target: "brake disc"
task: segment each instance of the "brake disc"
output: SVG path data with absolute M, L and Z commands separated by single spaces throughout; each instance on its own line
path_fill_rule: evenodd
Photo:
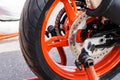
M 76 34 L 79 29 L 85 29 L 87 27 L 86 20 L 90 17 L 87 16 L 85 12 L 77 18 L 72 25 L 70 29 L 69 38 L 68 37 L 69 41 L 68 39 L 69 43 L 69 44 L 71 51 L 76 58 L 78 58 L 81 52 L 81 50 L 83 46 L 84 43 L 80 43 L 76 42 Z M 112 46 L 111 48 L 97 48 L 92 52 L 93 53 L 89 55 L 96 61 L 97 59 L 97 62 L 101 60 L 102 58 L 108 54 L 110 54 L 108 53 L 112 50 Z M 94 42 L 95 42 L 94 38 L 92 38 Z

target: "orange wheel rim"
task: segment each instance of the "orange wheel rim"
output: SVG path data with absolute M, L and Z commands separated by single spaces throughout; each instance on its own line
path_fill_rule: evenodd
M 42 48 L 44 57 L 47 63 L 52 70 L 61 76 L 62 76 L 68 79 L 75 80 L 79 80 L 83 78 L 85 79 L 83 80 L 87 80 L 88 79 L 86 74 L 84 70 L 81 71 L 76 68 L 77 67 L 71 66 L 66 66 L 60 65 L 54 62 L 48 54 L 48 53 L 50 49 L 49 50 L 47 43 L 49 43 L 45 41 L 45 32 L 48 20 L 52 12 L 55 7 L 59 2 L 59 0 L 55 0 L 53 4 L 52 4 L 45 17 L 42 27 L 41 38 L 41 42 L 40 40 Z M 116 64 L 119 63 L 120 57 L 120 53 L 119 55 L 120 51 L 120 46 L 115 46 L 117 47 L 114 47 L 110 53 L 101 61 L 95 65 L 95 69 L 97 73 L 98 76 L 100 76 L 104 74 L 110 70 L 114 67 L 115 67 Z M 66 37 L 58 37 L 63 39 Z M 65 45 L 68 45 L 66 41 Z

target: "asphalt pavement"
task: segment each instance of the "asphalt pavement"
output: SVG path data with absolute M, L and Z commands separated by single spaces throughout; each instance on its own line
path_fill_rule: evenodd
M 32 77 L 35 77 L 35 75 L 31 72 L 26 63 L 23 57 L 20 49 L 19 44 L 18 38 L 15 38 L 11 39 L 0 41 L 0 80 L 21 80 Z

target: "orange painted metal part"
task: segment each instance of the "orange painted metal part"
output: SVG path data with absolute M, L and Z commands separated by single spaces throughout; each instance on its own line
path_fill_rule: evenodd
M 68 40 L 63 36 L 55 36 L 53 37 L 46 42 L 46 44 L 48 47 L 47 46 L 48 51 L 53 48 L 56 47 L 60 56 L 61 61 L 60 64 L 62 65 L 66 65 L 67 60 L 66 57 L 63 47 L 64 46 L 68 46 Z
M 53 48 L 55 47 L 59 47 L 68 46 L 68 41 L 66 37 L 67 36 L 57 36 L 53 37 L 46 41 L 46 43 L 48 51 Z
M 90 66 L 90 67 L 85 69 L 87 74 L 89 78 L 89 80 L 98 80 L 98 77 L 94 68 L 94 66 Z
M 71 0 L 72 4 L 73 2 L 73 8 L 72 6 L 69 2 L 68 0 L 60 0 L 64 5 L 64 7 L 66 11 L 69 21 L 69 22 L 71 26 L 76 17 L 78 11 L 77 10 L 76 4 L 75 1 L 77 0 Z
M 15 37 L 19 36 L 19 34 L 17 33 L 12 33 L 8 34 L 0 34 L 0 40 L 2 40 Z
M 61 65 L 66 65 L 67 63 L 66 55 L 64 49 L 61 47 L 57 47 L 58 52 L 60 56 L 61 61 L 60 62 Z
M 53 4 L 51 6 L 49 10 L 47 11 L 46 16 L 43 23 L 42 27 L 41 38 L 40 40 L 43 52 L 44 57 L 50 68 L 55 72 L 61 76 L 62 76 L 70 80 L 89 80 L 85 71 L 85 70 L 80 71 L 80 69 L 79 71 L 76 67 L 70 66 L 63 66 L 56 63 L 52 60 L 48 53 L 50 49 L 57 46 L 58 48 L 58 45 L 55 45 L 56 43 L 53 45 L 51 43 L 52 47 L 50 47 L 47 43 L 53 39 L 46 41 L 45 40 L 45 32 L 48 20 L 55 6 L 58 4 L 59 0 L 55 0 Z M 117 47 L 114 47 L 112 51 L 103 59 L 99 63 L 95 64 L 95 70 L 97 74 L 97 76 L 100 76 L 104 74 L 110 70 L 114 67 L 115 67 L 116 64 L 120 62 L 120 46 L 115 46 Z M 65 4 L 66 6 L 64 6 L 68 8 L 69 9 L 67 10 L 71 10 L 71 9 L 70 5 L 67 6 L 66 4 L 67 4 L 69 3 L 65 0 L 67 3 Z M 69 17 L 72 16 L 72 17 L 68 19 L 75 19 L 74 16 L 75 18 L 75 14 L 73 17 L 71 13 L 70 13 L 71 15 L 69 15 Z M 64 0 L 61 1 L 64 3 L 65 3 Z M 73 21 L 75 20 L 71 20 L 71 22 Z M 58 41 L 59 39 L 60 37 L 58 37 Z M 67 11 L 68 12 L 69 14 L 69 11 Z M 60 39 L 61 41 L 62 39 Z M 64 37 L 61 37 L 62 38 Z M 69 8 L 70 7 L 70 9 Z
M 76 34 L 76 42 L 83 42 L 83 38 L 82 40 L 81 36 L 82 31 L 83 30 L 79 29 Z
M 33 78 L 23 79 L 24 80 L 42 80 L 40 79 L 36 77 L 37 78 Z

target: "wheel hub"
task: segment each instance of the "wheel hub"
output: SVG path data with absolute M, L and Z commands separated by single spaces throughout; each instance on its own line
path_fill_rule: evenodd
M 81 52 L 81 50 L 83 46 L 83 44 L 86 44 L 82 42 L 77 42 L 76 40 L 77 36 L 76 35 L 78 30 L 82 29 L 82 30 L 86 28 L 87 26 L 86 21 L 89 17 L 85 14 L 85 12 L 76 19 L 71 27 L 68 40 L 69 40 L 69 44 L 71 51 L 76 58 L 78 58 Z M 112 46 L 111 48 L 97 48 L 91 53 L 93 54 L 89 54 L 94 60 L 98 62 L 99 61 L 105 56 L 112 50 Z M 92 41 L 94 44 L 96 40 L 93 38 L 91 39 L 93 39 Z

